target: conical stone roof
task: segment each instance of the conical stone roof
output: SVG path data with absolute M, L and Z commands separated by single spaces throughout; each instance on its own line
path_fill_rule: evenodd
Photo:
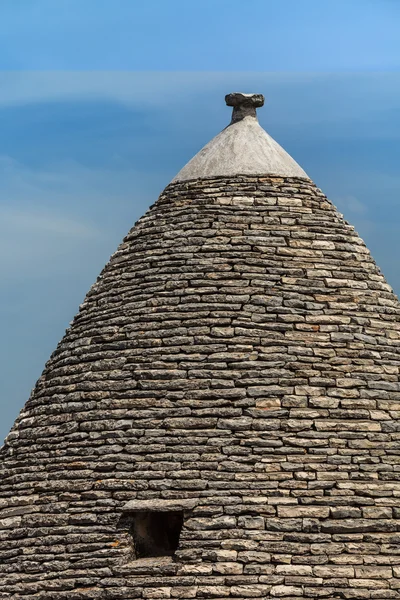
M 235 170 L 225 171 L 227 153 L 219 140 L 212 149 L 212 162 L 194 158 L 127 235 L 88 294 L 72 324 L 57 347 L 0 452 L 0 598 L 52 600 L 82 599 L 185 598 L 388 599 L 400 597 L 399 513 L 400 475 L 399 303 L 356 232 L 293 160 L 260 132 L 262 152 L 242 157 L 249 170 L 240 168 L 241 147 L 251 154 L 245 131 L 256 130 L 255 109 L 261 97 L 236 94 L 227 99 L 234 107 L 233 124 L 218 139 L 236 140 Z

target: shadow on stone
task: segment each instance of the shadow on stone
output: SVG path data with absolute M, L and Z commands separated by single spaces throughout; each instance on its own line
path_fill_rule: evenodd
M 124 515 L 119 524 L 119 528 L 129 531 L 132 537 L 134 550 L 135 559 L 153 557 L 172 556 L 178 548 L 179 539 L 183 524 L 183 511 L 158 512 L 152 511 L 142 511 Z

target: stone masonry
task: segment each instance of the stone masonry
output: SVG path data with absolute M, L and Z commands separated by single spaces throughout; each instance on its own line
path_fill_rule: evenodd
M 48 363 L 31 396 L 8 437 L 0 455 L 0 599 L 26 600 L 208 598 L 311 600 L 400 598 L 400 463 L 399 304 L 359 236 L 308 178 L 237 176 L 172 183 L 126 237 L 89 292 L 79 312 Z M 138 509 L 183 511 L 184 519 L 177 552 L 172 556 L 136 559 L 129 523 L 130 511 Z

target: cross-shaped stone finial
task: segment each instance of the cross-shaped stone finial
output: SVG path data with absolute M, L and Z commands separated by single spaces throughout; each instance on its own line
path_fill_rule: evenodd
M 233 107 L 231 124 L 239 121 L 248 116 L 251 116 L 257 119 L 256 108 L 264 106 L 264 96 L 261 94 L 248 94 L 236 92 L 226 95 L 225 98 L 226 104 Z

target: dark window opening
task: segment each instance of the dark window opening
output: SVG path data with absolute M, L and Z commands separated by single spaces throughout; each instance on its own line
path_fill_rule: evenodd
M 183 521 L 183 511 L 153 512 L 149 511 L 133 513 L 130 529 L 134 544 L 136 558 L 141 558 L 167 556 L 172 556 L 178 548 L 180 534 L 182 529 Z

